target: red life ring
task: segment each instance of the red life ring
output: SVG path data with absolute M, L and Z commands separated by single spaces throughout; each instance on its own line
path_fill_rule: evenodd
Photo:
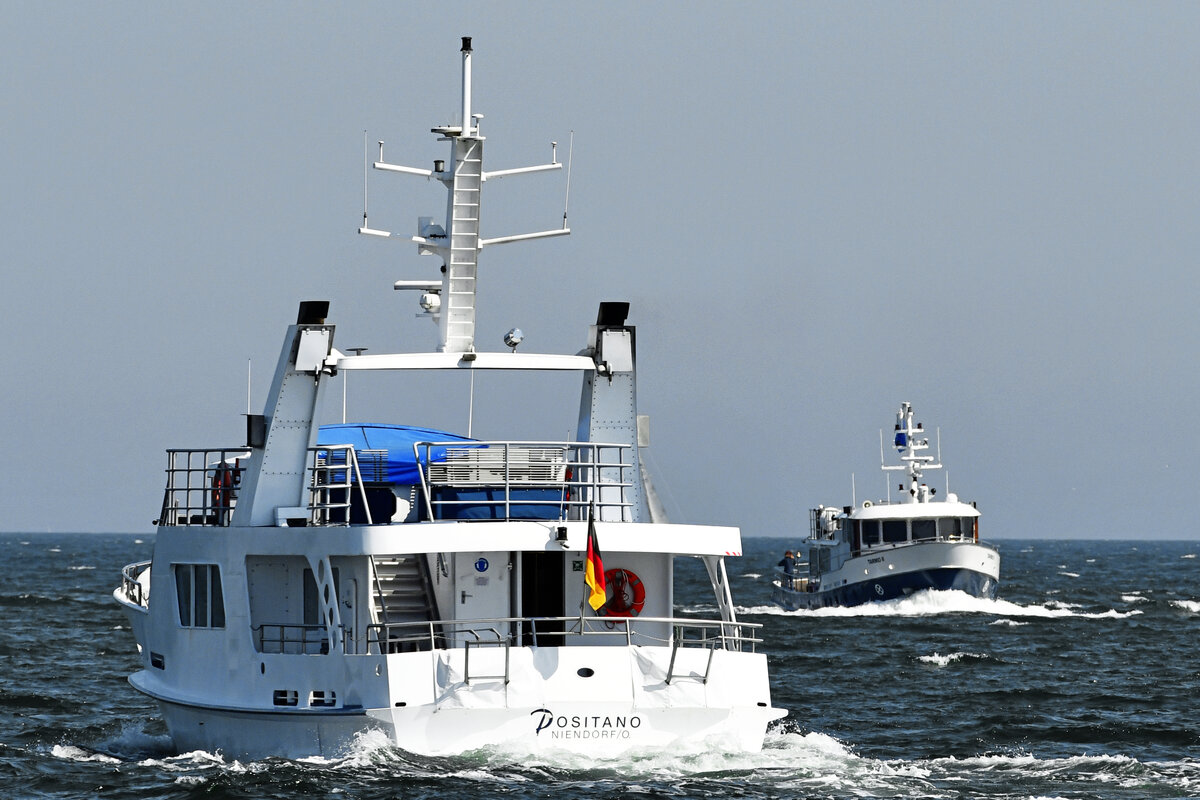
M 646 592 L 644 585 L 635 572 L 621 568 L 605 570 L 605 581 L 608 592 L 608 600 L 596 613 L 601 616 L 624 617 L 638 616 L 644 607 Z

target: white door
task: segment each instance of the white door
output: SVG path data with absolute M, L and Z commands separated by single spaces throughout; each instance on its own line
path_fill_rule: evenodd
M 455 553 L 455 575 L 454 618 L 459 621 L 482 620 L 477 624 L 456 625 L 455 629 L 459 634 L 457 641 L 494 641 L 508 636 L 510 626 L 506 623 L 488 621 L 511 617 L 511 553 L 494 552 Z

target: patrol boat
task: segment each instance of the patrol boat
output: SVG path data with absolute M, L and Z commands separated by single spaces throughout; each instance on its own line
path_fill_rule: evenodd
M 480 116 L 471 112 L 471 39 L 463 38 L 461 119 L 431 130 L 449 145 L 449 158 L 426 170 L 376 161 L 374 168 L 440 181 L 449 192 L 443 224 L 421 217 L 415 237 L 362 226 L 359 233 L 416 242 L 418 253 L 436 256 L 442 273 L 435 280 L 399 281 L 395 288 L 418 290 L 423 311 L 438 324 L 435 352 L 350 355 L 335 348 L 327 302 L 305 302 L 287 330 L 263 414 L 248 416 L 246 445 L 168 450 L 165 489 L 151 561 L 127 565 L 114 596 L 129 618 L 142 664 L 130 684 L 156 701 L 178 751 L 207 750 L 239 758 L 341 756 L 368 732 L 412 753 L 438 755 L 496 747 L 508 752 L 560 749 L 600 756 L 700 739 L 729 750 L 759 750 L 769 722 L 787 713 L 772 706 L 759 626 L 736 619 L 724 560 L 742 554 L 738 528 L 669 523 L 654 516 L 640 461 L 646 426 L 636 410 L 635 328 L 627 322 L 628 303 L 604 302 L 577 355 L 519 353 L 520 331 L 510 331 L 498 353 L 475 349 L 477 255 L 490 245 L 569 234 L 564 213 L 562 229 L 482 239 L 480 205 L 485 181 L 505 175 L 562 169 L 562 163 L 490 172 L 483 167 Z M 321 424 L 313 418 L 333 375 L 387 370 L 422 371 L 422 381 L 452 371 L 575 372 L 583 377 L 577 429 L 570 441 L 490 441 L 396 424 Z M 677 615 L 673 587 L 675 559 L 697 558 L 711 581 L 710 618 Z
M 976 597 L 995 598 L 998 589 L 1000 558 L 995 549 L 979 540 L 979 510 L 948 491 L 944 500 L 934 500 L 937 490 L 924 483 L 924 470 L 943 469 L 934 457 L 923 453 L 930 447 L 922 425 L 914 422 L 912 403 L 904 402 L 897 414 L 894 443 L 901 465 L 881 464 L 884 471 L 899 470 L 907 473 L 907 485 L 900 484 L 900 501 L 865 502 L 841 508 L 820 506 L 810 511 L 810 533 L 799 552 L 807 555 L 790 570 L 784 565 L 773 580 L 773 601 L 788 610 L 854 605 L 903 597 L 922 590 L 959 590 Z

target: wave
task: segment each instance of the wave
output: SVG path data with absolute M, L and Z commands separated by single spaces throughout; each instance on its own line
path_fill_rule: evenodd
M 945 667 L 951 664 L 965 659 L 980 660 L 985 660 L 990 657 L 985 654 L 959 652 L 951 653 L 944 655 L 935 652 L 932 654 L 918 657 L 917 661 L 933 664 L 939 667 Z
M 998 782 L 1011 781 L 1057 791 L 1067 790 L 1068 796 L 1075 796 L 1076 790 L 1088 795 L 1104 796 L 1111 793 L 1112 788 L 1135 790 L 1137 797 L 1157 796 L 1160 791 L 1168 791 L 1174 797 L 1181 788 L 1187 796 L 1194 796 L 1194 791 L 1200 784 L 1200 763 L 1192 761 L 1157 762 L 1144 761 L 1122 754 L 1103 754 L 1047 758 L 1030 755 L 986 755 L 962 758 L 939 758 L 930 760 L 931 775 L 986 772 Z
M 1170 600 L 1170 605 L 1192 613 L 1200 613 L 1200 601 L 1190 600 Z
M 272 787 L 287 786 L 286 791 L 271 797 L 325 796 L 333 786 L 366 789 L 405 785 L 417 796 L 465 797 L 483 793 L 524 798 L 551 796 L 668 796 L 757 798 L 788 796 L 889 797 L 1044 797 L 1109 796 L 1117 788 L 1137 793 L 1119 796 L 1193 796 L 1200 785 L 1200 764 L 1191 760 L 1154 762 L 1119 754 L 1046 757 L 1023 753 L 890 759 L 861 755 L 850 745 L 829 734 L 804 728 L 793 718 L 772 726 L 759 753 L 734 752 L 718 738 L 606 757 L 556 751 L 514 753 L 495 746 L 451 757 L 420 757 L 398 749 L 378 730 L 360 735 L 348 755 L 339 759 L 236 761 L 203 751 L 168 756 L 144 751 L 134 765 L 115 767 L 118 772 L 133 776 L 141 768 L 187 792 L 199 791 L 214 796 L 236 785 L 269 781 Z M 109 769 L 130 759 L 86 747 L 60 743 L 52 748 L 53 757 Z M 156 746 L 156 738 L 133 732 L 119 735 L 115 744 L 134 749 Z M 959 652 L 947 657 L 953 661 L 976 656 Z
M 738 613 L 748 615 L 810 616 L 827 617 L 875 617 L 888 616 L 909 617 L 953 613 L 969 613 L 990 614 L 1008 617 L 1030 617 L 1047 618 L 1070 617 L 1099 619 L 1104 618 L 1121 619 L 1142 614 L 1141 610 L 1120 611 L 1113 609 L 1101 612 L 1084 612 L 1079 605 L 1050 601 L 1043 605 L 1022 605 L 1001 599 L 978 598 L 957 590 L 927 590 L 902 598 L 848 607 L 828 607 L 820 609 L 787 611 L 777 606 L 738 607 Z

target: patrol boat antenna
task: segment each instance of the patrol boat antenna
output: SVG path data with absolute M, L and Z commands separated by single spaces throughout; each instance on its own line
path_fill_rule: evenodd
M 926 432 L 920 422 L 914 423 L 914 411 L 910 402 L 903 402 L 897 414 L 895 429 L 894 445 L 903 464 L 899 465 L 881 464 L 884 471 L 907 470 L 909 478 L 908 497 L 902 497 L 901 502 L 927 502 L 936 491 L 922 482 L 923 469 L 943 469 L 940 459 L 940 442 L 938 459 L 920 452 L 929 449 L 929 440 L 922 435 Z
M 430 131 L 450 143 L 450 170 L 446 171 L 446 162 L 436 159 L 432 170 L 391 164 L 384 161 L 382 141 L 378 160 L 373 165 L 376 170 L 402 173 L 437 179 L 445 185 L 448 194 L 444 223 L 438 224 L 430 217 L 419 217 L 416 236 L 407 237 L 417 244 L 419 254 L 441 256 L 441 281 L 417 280 L 397 280 L 394 289 L 421 291 L 421 308 L 437 323 L 439 330 L 439 352 L 475 353 L 476 297 L 479 253 L 486 246 L 569 234 L 564 207 L 564 226 L 557 229 L 485 239 L 480 236 L 480 216 L 482 188 L 487 180 L 506 176 L 562 169 L 556 157 L 556 143 L 552 143 L 552 161 L 548 164 L 487 172 L 483 168 L 483 137 L 480 132 L 481 114 L 471 112 L 471 37 L 462 37 L 462 91 L 460 124 L 435 127 Z M 406 237 L 368 227 L 365 208 L 364 223 L 358 233 L 387 237 Z

